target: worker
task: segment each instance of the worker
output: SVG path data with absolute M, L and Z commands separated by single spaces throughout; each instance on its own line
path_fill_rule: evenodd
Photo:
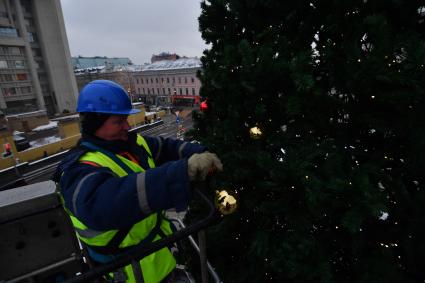
M 82 137 L 76 148 L 71 151 L 58 167 L 54 179 L 59 185 L 65 208 L 71 219 L 80 240 L 86 248 L 91 259 L 96 263 L 106 263 L 125 253 L 133 247 L 156 241 L 171 234 L 173 230 L 171 223 L 164 217 L 164 210 L 174 208 L 178 211 L 186 210 L 191 194 L 190 181 L 203 181 L 210 172 L 222 171 L 222 163 L 216 155 L 207 151 L 204 146 L 160 137 L 148 137 L 129 132 L 127 116 L 141 111 L 132 108 L 131 99 L 120 85 L 108 80 L 97 80 L 89 83 L 81 90 L 78 100 L 77 111 L 80 115 Z M 137 265 L 130 265 L 113 273 L 114 281 L 155 283 L 166 282 L 176 268 L 176 262 L 169 248 L 164 248 L 142 259 Z M 141 272 L 144 281 L 136 281 Z

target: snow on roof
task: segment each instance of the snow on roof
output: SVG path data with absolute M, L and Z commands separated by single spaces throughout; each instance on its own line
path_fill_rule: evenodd
M 13 135 L 13 139 L 14 141 L 18 141 L 25 140 L 25 138 L 21 136 L 17 135 Z
M 38 114 L 44 114 L 47 112 L 44 110 L 38 110 L 36 111 L 28 112 L 16 114 L 11 115 L 7 115 L 6 118 L 16 118 L 26 116 Z
M 58 122 L 54 121 L 50 121 L 49 124 L 40 126 L 33 129 L 31 130 L 34 131 L 41 131 L 54 128 L 57 127 Z
M 13 136 L 23 134 L 25 133 L 20 131 L 14 130 L 12 134 L 13 135 L 15 135 Z
M 142 67 L 142 71 L 150 71 L 176 69 L 194 68 L 198 68 L 202 67 L 200 59 L 195 57 L 196 58 L 182 58 L 175 60 L 164 60 L 158 61 L 148 65 L 145 65 Z
M 59 117 L 52 119 L 52 121 L 56 121 L 67 120 L 77 118 L 79 118 L 79 114 L 75 114 L 73 115 L 69 115 L 61 117 Z
M 25 150 L 29 150 L 31 148 L 39 147 L 44 145 L 56 142 L 61 140 L 61 138 L 56 136 L 49 136 L 51 137 L 47 137 L 39 139 L 38 139 L 34 141 L 29 142 L 30 146 L 31 147 Z
M 142 65 L 114 65 L 112 66 L 107 66 L 109 67 L 104 66 L 100 66 L 90 67 L 86 68 L 74 69 L 74 74 L 79 75 L 89 73 L 97 73 L 118 72 L 128 72 L 141 71 L 143 67 Z
M 97 73 L 118 72 L 122 71 L 123 72 L 148 71 L 167 70 L 180 69 L 201 68 L 202 65 L 200 59 L 196 57 L 192 58 L 182 58 L 175 60 L 165 60 L 157 61 L 151 64 L 137 65 L 126 65 L 102 66 L 91 67 L 87 68 L 75 69 L 74 72 L 77 75 L 89 73 Z

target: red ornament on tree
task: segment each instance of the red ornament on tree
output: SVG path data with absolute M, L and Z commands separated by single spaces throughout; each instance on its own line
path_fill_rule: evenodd
M 203 101 L 200 105 L 200 111 L 202 112 L 206 112 L 208 108 L 207 101 L 206 99 L 205 101 Z

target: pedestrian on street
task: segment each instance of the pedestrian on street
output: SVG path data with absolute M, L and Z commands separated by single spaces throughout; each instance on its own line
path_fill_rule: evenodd
M 174 208 L 178 211 L 186 210 L 191 194 L 190 181 L 203 181 L 209 173 L 222 170 L 222 163 L 215 154 L 208 152 L 204 146 L 160 137 L 148 137 L 129 132 L 127 116 L 141 111 L 133 108 L 131 101 L 125 90 L 119 85 L 111 81 L 97 80 L 89 83 L 81 90 L 78 100 L 77 111 L 80 115 L 82 137 L 78 144 L 60 164 L 53 178 L 59 185 L 65 208 L 70 217 L 79 239 L 87 250 L 92 261 L 96 263 L 106 263 L 125 253 L 133 247 L 156 241 L 173 233 L 173 227 L 164 215 L 164 210 Z M 140 269 L 145 283 L 164 282 L 173 272 L 176 266 L 176 262 L 170 250 L 166 247 L 140 260 L 139 264 L 141 268 L 129 265 L 113 274 L 114 281 L 135 282 Z

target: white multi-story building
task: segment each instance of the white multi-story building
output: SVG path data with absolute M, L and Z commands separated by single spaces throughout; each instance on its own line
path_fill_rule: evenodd
M 39 110 L 46 110 L 49 115 L 75 110 L 78 92 L 71 62 L 69 49 L 60 2 L 59 0 L 0 0 L 0 110 L 8 114 Z

